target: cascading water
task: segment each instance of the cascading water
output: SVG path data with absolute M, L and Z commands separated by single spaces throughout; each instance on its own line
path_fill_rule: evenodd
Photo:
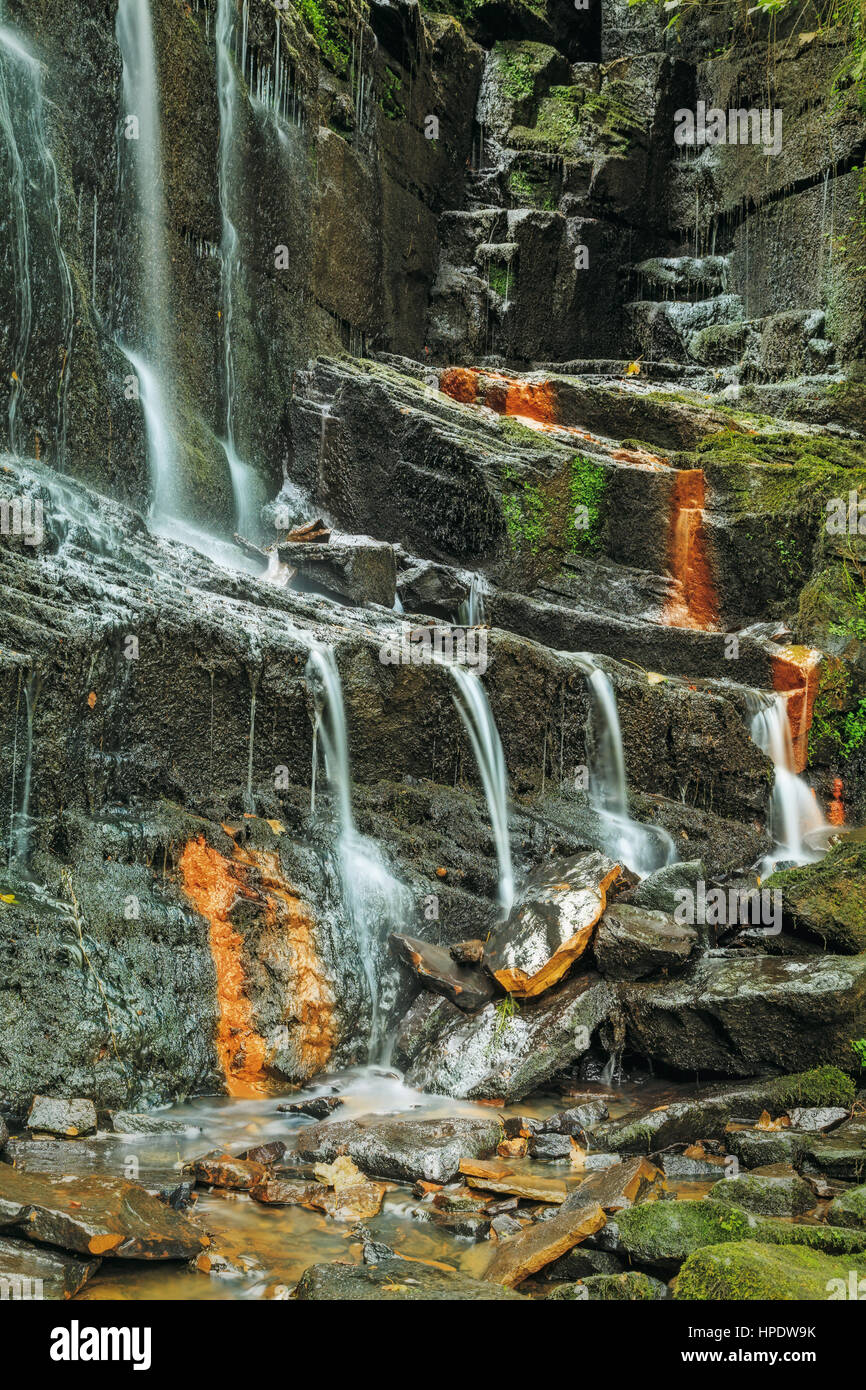
M 8 373 L 7 430 L 10 451 L 22 453 L 23 435 L 18 410 L 28 391 L 28 358 L 37 318 L 42 317 L 59 347 L 60 366 L 54 425 L 57 453 L 61 466 L 65 463 L 67 403 L 74 322 L 74 304 L 71 276 L 60 238 L 61 221 L 58 174 L 46 137 L 41 65 L 6 23 L 4 8 L 0 3 L 0 188 L 8 190 L 8 211 L 0 203 L 0 225 L 5 224 L 0 264 L 8 255 L 15 296 L 15 315 L 12 327 Z M 43 255 L 48 247 L 54 275 Z M 52 279 L 56 280 L 57 298 L 53 295 Z
M 483 624 L 486 616 L 484 599 L 487 592 L 487 586 L 484 577 L 476 572 L 471 572 L 469 579 L 469 588 L 468 595 L 459 606 L 456 619 L 457 625 L 466 626 L 477 626 Z
M 376 844 L 357 831 L 351 803 L 351 774 L 342 684 L 332 649 L 315 645 L 310 652 L 305 675 L 315 704 L 316 722 L 314 735 L 311 803 L 315 809 L 315 778 L 318 747 L 321 742 L 329 788 L 336 801 L 339 829 L 337 848 L 344 899 L 353 930 L 369 992 L 371 1013 L 368 1044 L 368 1061 L 388 1062 L 389 1044 L 384 1027 L 388 1009 L 388 982 L 384 953 L 386 933 L 406 923 L 411 907 L 406 889 L 387 871 Z
M 503 917 L 510 911 L 514 898 L 514 879 L 508 823 L 508 786 L 506 765 L 500 737 L 481 681 L 475 674 L 456 664 L 448 664 L 449 669 L 458 687 L 454 700 L 470 741 L 479 771 L 492 825 L 499 873 L 499 899 Z
M 781 695 L 761 695 L 756 692 L 750 733 L 755 744 L 770 757 L 774 765 L 775 775 L 771 806 L 770 825 L 774 840 L 774 850 L 759 863 L 758 870 L 763 875 L 770 874 L 779 862 L 790 862 L 801 865 L 818 860 L 822 853 L 810 848 L 806 840 L 808 833 L 823 829 L 827 826 L 817 802 L 806 782 L 796 774 L 793 742 L 785 697 Z
M 612 857 L 621 861 L 642 878 L 677 859 L 676 848 L 671 835 L 662 827 L 645 825 L 633 820 L 629 813 L 624 753 L 616 696 L 610 679 L 589 654 L 580 654 L 579 665 L 586 675 L 592 703 L 590 722 L 593 756 L 590 772 L 590 795 L 593 806 L 601 820 L 603 850 Z
M 138 248 L 137 323 L 121 327 L 116 340 L 137 378 L 145 424 L 152 492 L 151 513 L 155 525 L 176 520 L 179 514 L 178 465 L 168 378 L 172 356 L 170 275 L 166 247 L 167 216 L 162 160 L 158 75 L 149 0 L 119 0 L 115 30 L 123 65 L 122 82 L 123 104 L 118 142 L 121 192 L 133 205 L 138 235 L 132 239 Z
M 233 337 L 236 278 L 240 265 L 240 242 L 232 211 L 237 103 L 239 90 L 232 47 L 237 15 L 234 0 L 217 0 L 216 47 L 217 85 L 220 122 L 219 132 L 218 177 L 222 232 L 220 254 L 221 319 L 223 338 L 225 434 L 222 444 L 231 476 L 237 529 L 242 535 L 255 537 L 258 531 L 261 500 L 255 472 L 240 456 L 236 447 L 235 428 L 236 381 Z

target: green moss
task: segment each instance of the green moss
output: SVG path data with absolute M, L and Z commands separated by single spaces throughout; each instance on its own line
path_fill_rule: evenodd
M 766 882 L 766 888 L 782 890 L 785 917 L 821 939 L 825 945 L 838 952 L 853 954 L 866 950 L 866 842 L 848 837 L 832 848 L 821 862 L 801 868 L 776 872 Z M 851 1104 L 850 1099 L 843 1101 L 799 1101 L 808 1104 Z M 829 1070 L 822 1068 L 816 1076 Z M 850 1086 L 843 1093 L 849 1096 Z M 835 1068 L 828 1071 L 835 1075 Z
M 830 1257 L 801 1246 L 770 1246 L 749 1240 L 739 1243 L 717 1245 L 695 1251 L 685 1262 L 676 1281 L 674 1297 L 678 1300 L 744 1301 L 758 1300 L 787 1301 L 807 1300 L 822 1301 L 848 1288 L 850 1260 Z
M 507 490 L 503 497 L 503 510 L 506 527 L 513 549 L 526 550 L 533 556 L 538 554 L 547 534 L 547 506 L 537 484 L 518 480 L 507 466 L 504 471 L 504 481 Z
M 834 1199 L 828 1208 L 827 1219 L 833 1226 L 860 1229 L 863 1233 L 866 1240 L 866 1186 L 860 1186 L 845 1191 Z
M 750 1237 L 754 1224 L 745 1212 L 706 1199 L 701 1201 L 682 1200 L 647 1202 L 617 1214 L 617 1225 L 621 1242 L 629 1256 L 640 1263 L 663 1266 L 676 1264 L 684 1260 L 697 1248 L 726 1241 L 737 1241 Z
M 508 264 L 491 262 L 488 266 L 488 284 L 504 301 L 514 297 L 516 281 L 516 277 Z
M 381 107 L 386 118 L 393 120 L 401 119 L 405 115 L 404 107 L 400 104 L 398 97 L 403 84 L 401 77 L 390 68 L 386 66 L 384 74 L 381 101 Z
M 779 1105 L 786 1109 L 793 1107 L 851 1107 L 855 1098 L 855 1087 L 849 1076 L 834 1066 L 821 1066 L 807 1071 L 778 1078 L 772 1085 L 772 1090 Z M 782 876 L 774 875 L 773 880 Z
M 591 1275 L 580 1281 L 561 1286 L 548 1296 L 549 1301 L 655 1301 L 666 1298 L 668 1294 L 666 1286 L 658 1280 L 638 1271 L 627 1271 L 621 1274 Z
M 761 1243 L 773 1245 L 797 1245 L 829 1255 L 853 1255 L 866 1251 L 866 1234 L 856 1230 L 843 1230 L 829 1225 L 797 1223 L 786 1220 L 759 1217 L 752 1238 Z
M 572 459 L 570 491 L 571 518 L 568 549 L 574 553 L 586 554 L 599 551 L 602 541 L 603 504 L 607 485 L 607 473 L 600 465 L 581 455 L 577 455 Z
M 866 744 L 866 697 L 857 699 L 852 696 L 852 679 L 850 670 L 843 660 L 826 657 L 820 668 L 818 689 L 815 700 L 809 738 L 810 758 L 835 757 L 846 759 L 857 753 Z M 866 631 L 856 640 L 866 642 Z M 801 622 L 804 602 L 801 598 Z
M 498 60 L 501 86 L 504 95 L 515 104 L 528 100 L 534 95 L 536 74 L 540 65 L 534 46 L 509 43 L 498 43 L 493 50 Z
M 555 210 L 556 202 L 555 192 L 547 178 L 534 172 L 530 173 L 519 168 L 514 168 L 510 171 L 508 180 L 509 190 L 513 200 L 519 204 L 527 204 L 533 207 L 549 211 Z
M 295 0 L 306 27 L 314 38 L 325 63 L 341 76 L 347 74 L 350 58 L 350 49 L 348 40 L 340 24 L 340 16 L 335 7 L 326 0 Z

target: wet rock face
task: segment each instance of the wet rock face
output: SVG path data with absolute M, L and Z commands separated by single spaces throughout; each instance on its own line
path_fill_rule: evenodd
M 5 1297 L 25 1299 L 37 1298 L 58 1301 L 69 1299 L 80 1290 L 100 1267 L 101 1260 L 76 1258 L 57 1250 L 37 1248 L 27 1241 L 0 1236 L 0 1286 L 9 1291 Z
M 625 904 L 607 908 L 593 942 L 593 952 L 600 972 L 609 979 L 639 979 L 683 967 L 687 962 L 697 940 L 697 933 L 691 928 L 678 926 L 667 914 Z
M 483 1282 L 461 1274 L 434 1269 L 418 1262 L 394 1258 L 381 1260 L 374 1265 L 354 1266 L 340 1263 L 314 1265 L 305 1271 L 295 1290 L 295 1298 L 304 1301 L 494 1301 L 522 1299 L 522 1295 L 500 1285 Z
M 507 1102 L 522 1098 L 589 1048 L 591 1035 L 613 1007 L 614 997 L 609 987 L 593 974 L 576 975 L 558 989 L 521 1004 L 515 1011 L 490 1003 L 476 1016 L 466 1017 L 446 1001 L 420 996 L 404 1019 L 396 1041 L 395 1060 L 412 1084 L 429 1091 L 471 1098 L 501 1098 Z
M 55 1100 L 46 1096 L 35 1096 L 27 1116 L 27 1125 L 32 1133 L 74 1138 L 94 1133 L 97 1126 L 97 1112 L 91 1100 Z
M 395 952 L 412 970 L 423 988 L 443 996 L 463 1011 L 473 1013 L 488 1003 L 494 992 L 494 986 L 488 975 L 479 966 L 463 964 L 455 960 L 450 952 L 442 948 L 413 938 L 392 934 L 391 945 Z

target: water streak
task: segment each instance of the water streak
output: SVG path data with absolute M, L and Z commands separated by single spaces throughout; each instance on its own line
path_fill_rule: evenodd
M 454 701 L 470 740 L 480 775 L 493 830 L 499 874 L 499 900 L 503 916 L 508 915 L 514 900 L 514 878 L 508 822 L 508 785 L 506 765 L 501 740 L 481 681 L 474 673 L 459 665 L 449 664 L 449 669 L 458 687 Z
M 793 742 L 786 701 L 783 695 L 759 695 L 756 691 L 751 727 L 751 737 L 758 747 L 769 756 L 774 765 L 775 775 L 770 814 L 770 827 L 774 840 L 774 850 L 760 862 L 759 871 L 762 875 L 770 874 L 779 862 L 790 862 L 799 865 L 817 861 L 821 856 L 821 852 L 810 848 L 806 836 L 827 826 L 817 801 L 807 783 L 797 775 Z

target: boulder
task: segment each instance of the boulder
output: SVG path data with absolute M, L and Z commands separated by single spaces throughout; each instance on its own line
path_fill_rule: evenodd
M 639 980 L 677 969 L 687 961 L 697 940 L 697 932 L 692 928 L 676 924 L 671 916 L 663 912 L 623 903 L 607 908 L 595 934 L 593 948 L 597 966 L 604 977 L 623 980 Z
M 118 1110 L 108 1112 L 110 1127 L 117 1134 L 181 1134 L 194 1135 L 201 1132 L 201 1126 L 188 1121 L 177 1120 L 157 1113 L 142 1113 Z
M 270 1179 L 249 1189 L 250 1198 L 265 1205 L 284 1206 L 302 1206 L 312 1209 L 315 1205 L 313 1198 L 326 1190 L 324 1184 L 290 1181 L 282 1179 Z
M 685 888 L 695 891 L 698 883 L 707 879 L 706 868 L 701 860 L 692 860 L 664 866 L 648 876 L 627 896 L 628 905 L 666 913 L 672 915 L 678 905 L 676 892 Z
M 824 1132 L 834 1129 L 848 1117 L 849 1110 L 840 1106 L 827 1106 L 823 1107 L 795 1107 L 790 1110 L 790 1117 L 792 1128 L 800 1131 L 813 1132 Z
M 536 1123 L 544 1133 L 553 1134 L 580 1135 L 596 1127 L 608 1117 L 608 1108 L 602 1099 L 591 1099 L 577 1106 L 556 1112 L 542 1121 Z
M 446 948 L 397 933 L 391 933 L 390 944 L 396 955 L 408 965 L 423 988 L 446 998 L 464 1012 L 471 1013 L 476 1012 L 491 1000 L 495 988 L 488 974 L 480 966 L 460 964 Z
M 471 1018 L 446 1001 L 425 995 L 413 1005 L 399 1030 L 395 1052 L 395 1063 L 406 1071 L 408 1084 L 436 1093 L 476 1098 L 498 1098 L 509 1103 L 521 1099 L 588 1051 L 593 1032 L 614 1008 L 612 988 L 595 974 L 581 974 L 510 1013 L 492 1002 Z
M 578 1209 L 589 1200 L 595 1201 L 608 1213 L 618 1211 L 657 1197 L 665 1185 L 664 1176 L 661 1170 L 644 1158 L 635 1157 L 591 1175 L 568 1196 L 564 1205 L 565 1210 Z
M 51 1181 L 38 1174 L 26 1173 L 0 1163 L 0 1225 L 25 1231 L 28 1239 L 58 1246 L 83 1255 L 130 1259 L 158 1260 L 194 1258 L 210 1245 L 210 1238 L 183 1216 L 135 1183 L 107 1176 L 68 1177 Z
M 626 1271 L 621 1273 L 591 1275 L 577 1283 L 565 1284 L 548 1295 L 548 1300 L 561 1301 L 629 1301 L 660 1300 L 670 1298 L 670 1290 L 665 1282 L 638 1271 Z
M 268 1179 L 267 1169 L 262 1164 L 239 1158 L 219 1149 L 185 1163 L 183 1171 L 192 1174 L 197 1182 L 214 1187 L 247 1190 L 260 1185 Z
M 277 1106 L 277 1111 L 281 1113 L 303 1115 L 307 1117 L 320 1120 L 325 1118 L 344 1104 L 343 1099 L 337 1096 L 320 1096 L 297 1102 L 282 1103 Z
M 799 1177 L 794 1169 L 785 1164 L 768 1165 L 761 1171 L 755 1171 L 725 1178 L 715 1183 L 708 1194 L 709 1198 L 761 1215 L 786 1216 L 802 1215 L 816 1206 L 816 1198 L 809 1184 Z
M 866 1119 L 856 1118 L 848 1121 L 828 1134 L 816 1136 L 808 1140 L 803 1151 L 802 1168 L 805 1173 L 818 1173 L 858 1184 L 866 1181 Z
M 616 1221 L 605 1230 L 605 1245 L 635 1263 L 667 1274 L 673 1272 L 695 1250 L 703 1246 L 747 1238 L 752 1234 L 754 1222 L 748 1215 L 729 1206 L 707 1201 L 674 1200 L 668 1201 L 645 1202 L 617 1214 Z
M 97 1112 L 94 1103 L 88 1099 L 61 1100 L 46 1096 L 35 1096 L 29 1110 L 26 1123 L 32 1133 L 71 1138 L 93 1134 L 97 1128 Z
M 496 929 L 485 950 L 485 965 L 504 989 L 521 999 L 534 998 L 555 984 L 582 954 L 592 938 L 594 928 L 605 908 L 608 890 L 620 875 L 620 867 L 600 852 L 594 851 L 568 860 L 546 863 L 532 874 L 506 922 Z
M 310 1266 L 304 1272 L 295 1290 L 295 1298 L 302 1301 L 488 1301 L 523 1298 L 511 1289 L 475 1279 L 461 1273 L 425 1264 L 421 1261 L 396 1258 L 383 1259 L 374 1264 L 352 1265 L 340 1262 Z
M 545 1277 L 550 1279 L 571 1282 L 598 1274 L 618 1274 L 623 1272 L 623 1261 L 611 1252 L 580 1245 L 575 1247 L 545 1270 Z
M 69 1299 L 81 1289 L 101 1264 L 101 1260 L 77 1258 L 57 1250 L 37 1248 L 28 1241 L 0 1236 L 0 1299 L 59 1301 Z
M 740 1301 L 747 1300 L 824 1302 L 833 1298 L 858 1297 L 858 1273 L 854 1273 L 854 1294 L 850 1293 L 851 1261 L 826 1255 L 798 1246 L 769 1246 L 749 1240 L 712 1245 L 693 1251 L 683 1264 L 674 1287 L 674 1297 L 678 1300 Z
M 481 1157 L 495 1153 L 503 1133 L 498 1121 L 455 1116 L 449 1119 L 395 1119 L 369 1123 L 359 1120 L 346 1120 L 312 1126 L 299 1135 L 296 1154 L 303 1162 L 330 1163 L 340 1155 L 348 1155 L 366 1175 L 406 1182 L 424 1181 L 446 1183 L 457 1173 L 462 1157 Z
M 866 1031 L 866 956 L 827 956 L 806 959 L 705 957 L 683 975 L 658 983 L 639 982 L 619 984 L 618 994 L 625 1013 L 629 1046 L 639 1054 L 683 1071 L 699 1070 L 740 1075 L 793 1065 L 807 1068 L 826 1061 L 846 1065 L 850 1056 L 850 1038 Z
M 287 542 L 276 546 L 279 560 L 296 570 L 295 588 L 309 587 L 335 595 L 355 606 L 371 602 L 390 609 L 394 606 L 396 591 L 396 560 L 393 546 L 366 536 L 343 536 L 327 543 L 311 542 Z
M 559 1161 L 570 1161 L 573 1151 L 572 1139 L 568 1134 L 550 1133 L 541 1133 L 530 1138 L 528 1145 L 528 1151 L 531 1157 L 537 1160 L 550 1162 Z
M 818 863 L 774 873 L 766 882 L 766 888 L 781 890 L 785 925 L 788 929 L 805 932 L 820 939 L 827 949 L 845 954 L 856 954 L 866 951 L 866 840 L 846 837 Z
M 845 1191 L 831 1201 L 827 1211 L 827 1219 L 830 1225 L 866 1229 L 866 1184 Z

